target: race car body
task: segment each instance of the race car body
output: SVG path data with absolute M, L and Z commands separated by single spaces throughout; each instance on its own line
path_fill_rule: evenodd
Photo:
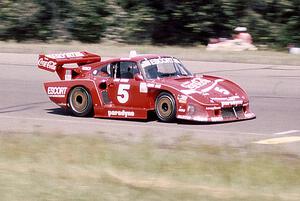
M 57 73 L 61 80 L 54 82 L 46 82 L 44 85 L 46 92 L 51 100 L 61 107 L 70 109 L 75 116 L 86 116 L 92 114 L 96 117 L 113 118 L 138 119 L 147 119 L 147 115 L 149 111 L 155 111 L 159 120 L 169 122 L 175 119 L 181 119 L 205 122 L 217 122 L 241 120 L 254 118 L 256 116 L 250 111 L 248 95 L 238 85 L 228 80 L 217 77 L 205 75 L 194 75 L 189 72 L 178 59 L 169 56 L 155 55 L 140 55 L 132 54 L 127 58 L 118 58 L 102 61 L 100 56 L 86 52 L 73 52 L 69 53 L 48 55 L 40 55 L 38 63 L 38 67 L 42 69 Z

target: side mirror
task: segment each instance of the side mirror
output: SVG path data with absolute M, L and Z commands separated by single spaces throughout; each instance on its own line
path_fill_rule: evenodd
M 137 74 L 135 74 L 134 77 L 135 80 L 138 81 L 143 81 L 144 80 L 142 76 L 143 75 Z

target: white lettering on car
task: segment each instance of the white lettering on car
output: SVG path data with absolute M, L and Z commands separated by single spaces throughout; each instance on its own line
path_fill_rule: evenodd
M 226 106 L 230 106 L 241 105 L 243 104 L 243 100 L 242 99 L 241 101 L 239 96 L 232 96 L 228 97 L 223 97 L 209 98 L 214 101 L 220 102 L 222 107 Z
M 182 112 L 186 112 L 186 109 L 181 108 L 177 111 Z
M 87 66 L 83 66 L 82 69 L 82 70 L 87 71 L 91 70 L 91 67 Z
M 116 110 L 108 110 L 108 115 L 109 117 L 114 116 L 119 116 L 127 118 L 128 117 L 134 117 L 135 115 L 134 111 L 117 110 Z
M 188 89 L 197 89 L 206 85 L 210 83 L 212 81 L 205 79 L 199 78 L 195 78 L 191 80 L 183 83 L 182 82 L 181 86 Z
M 47 92 L 48 96 L 51 97 L 65 97 L 67 89 L 67 87 L 48 87 Z
M 213 84 L 206 88 L 201 90 L 202 93 L 207 93 L 215 87 L 219 82 L 223 82 L 225 80 L 221 79 L 218 79 L 214 81 Z
M 218 101 L 227 101 L 239 99 L 241 98 L 238 96 L 231 96 L 229 97 L 220 97 L 210 98 L 211 100 Z
M 80 52 L 70 52 L 68 53 L 52 54 L 45 55 L 46 57 L 54 59 L 61 59 L 68 58 L 83 57 L 84 55 L 84 54 Z
M 147 66 L 160 64 L 169 63 L 180 63 L 180 61 L 174 58 L 169 58 L 169 57 L 167 58 L 161 58 L 146 60 L 142 61 L 141 65 L 143 68 Z
M 46 61 L 42 58 L 41 57 L 38 61 L 38 65 L 52 70 L 55 71 L 56 69 L 56 65 L 57 63 L 53 61 Z
M 221 102 L 221 106 L 223 107 L 226 106 L 233 106 L 242 105 L 243 103 L 243 101 L 241 100 L 237 100 L 235 101 L 227 101 Z
M 215 91 L 216 91 L 220 93 L 225 95 L 229 95 L 230 94 L 228 90 L 221 88 L 217 86 L 216 88 L 215 86 Z

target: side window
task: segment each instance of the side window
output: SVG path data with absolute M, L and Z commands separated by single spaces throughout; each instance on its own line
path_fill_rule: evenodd
M 94 76 L 109 77 L 113 76 L 112 75 L 110 69 L 110 65 L 108 64 L 103 66 L 102 66 L 96 69 L 92 72 Z
M 125 61 L 124 62 L 120 62 L 118 66 L 117 67 L 116 78 L 120 78 L 133 79 L 134 75 L 138 73 L 139 73 L 138 67 L 136 63 L 135 62 Z

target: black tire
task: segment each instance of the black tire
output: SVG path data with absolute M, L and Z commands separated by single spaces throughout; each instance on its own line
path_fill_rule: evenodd
M 83 87 L 74 87 L 69 94 L 68 101 L 70 108 L 73 114 L 76 116 L 82 117 L 87 116 L 91 114 L 93 109 L 92 98 L 88 91 Z
M 169 93 L 165 92 L 161 92 L 157 97 L 155 103 L 155 111 L 160 121 L 167 122 L 171 122 L 175 119 L 176 115 L 176 103 L 173 96 Z

